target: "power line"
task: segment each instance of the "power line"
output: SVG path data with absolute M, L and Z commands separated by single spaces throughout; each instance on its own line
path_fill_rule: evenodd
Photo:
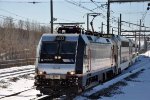
M 25 22 L 29 20 L 24 20 L 18 19 L 8 16 L 0 15 L 0 18 L 4 19 L 9 18 L 13 20 L 14 21 L 20 21 L 20 20 Z M 40 23 L 36 21 L 37 23 L 43 25 L 43 24 L 46 25 L 50 23 Z
M 121 21 L 127 24 L 130 24 L 136 26 L 141 26 L 138 24 L 136 24 L 125 21 Z M 150 28 L 150 27 L 142 26 L 140 27 Z
M 0 15 L 0 18 L 4 19 L 9 18 L 10 18 L 14 21 L 15 21 L 19 20 L 8 16 Z
M 57 17 L 56 19 L 57 19 L 69 22 L 78 22 L 76 21 L 70 20 Z
M 81 6 L 83 5 L 79 4 L 76 2 L 72 0 L 71 1 L 67 0 L 64 0 L 69 3 L 77 6 L 84 9 L 94 13 L 96 13 L 96 12 L 90 9 L 85 7 L 86 6 Z M 116 20 L 116 17 L 114 17 L 109 20 L 118 24 L 118 20 Z M 101 14 L 103 19 L 107 18 L 105 17 L 107 16 L 105 16 L 102 14 Z M 130 28 L 132 27 L 127 26 Z M 124 24 L 124 26 L 125 26 L 125 25 Z
M 30 3 L 34 4 L 39 3 L 48 3 L 50 2 L 37 1 L 7 1 L 9 0 L 5 1 L 7 0 L 3 1 L 1 0 L 0 2 L 5 3 Z
M 103 7 L 107 5 L 105 1 L 105 4 L 101 4 L 101 6 L 98 5 L 96 1 L 90 0 L 90 1 L 98 7 L 96 8 L 100 8 L 102 11 L 107 12 L 103 9 L 106 9 Z M 112 10 L 110 11 L 114 13 Z
M 96 13 L 94 11 L 88 8 L 83 6 L 80 4 L 79 4 L 76 2 L 72 0 L 73 1 L 65 0 L 67 2 L 71 4 L 75 5 L 84 9 L 91 12 Z
M 89 1 L 90 2 L 87 1 L 83 1 L 79 3 L 92 3 Z M 106 2 L 102 2 L 91 0 L 97 3 L 104 3 Z
M 37 21 L 26 17 L 24 17 L 10 11 L 0 8 L 0 10 L 8 13 L 16 16 L 17 17 L 18 17 L 28 20 L 35 21 Z M 67 20 L 69 19 L 57 18 L 59 17 L 55 18 L 56 19 L 62 20 L 70 22 L 75 22 L 77 21 Z M 50 23 L 46 23 L 44 24 L 48 24 Z M 20 19 L 15 19 L 18 20 Z M 45 23 L 40 23 L 43 24 Z M 14 19 L 14 18 L 13 17 L 13 19 Z
M 12 21 L 17 21 L 21 19 L 17 19 L 9 16 L 0 15 L 0 18 L 4 19 L 7 18 L 12 18 L 14 20 Z M 58 18 L 57 16 L 56 20 L 57 19 L 69 22 L 76 22 L 78 21 L 66 20 L 68 19 Z M 50 23 L 40 23 L 38 24 L 43 24 L 48 25 Z
M 111 28 L 118 29 L 118 27 L 110 26 Z M 107 26 L 108 25 L 103 23 L 103 25 Z M 123 28 L 122 30 L 124 30 Z
M 69 0 L 64 0 L 67 2 L 74 5 L 86 10 L 92 12 L 92 13 L 96 13 L 96 12 L 80 4 L 72 0 L 71 1 Z M 105 19 L 107 17 L 105 16 L 101 13 L 100 16 L 103 16 L 101 17 Z
M 7 10 L 0 8 L 0 10 L 8 13 L 16 16 L 17 17 L 28 19 L 30 19 L 25 17 L 24 17 L 17 14 L 11 12 Z
M 99 6 L 98 3 L 97 5 L 95 1 L 91 0 L 91 2 L 93 2 L 97 7 L 98 8 L 99 8 L 104 11 L 107 12 L 101 8 L 105 8 L 103 6 Z M 117 18 L 113 16 L 110 20 L 110 21 L 115 22 L 117 22 L 118 24 Z M 115 12 L 111 10 L 111 12 L 115 13 Z
M 142 20 L 143 23 L 146 16 L 147 12 L 147 11 L 147 9 L 143 15 L 141 20 Z
M 150 0 L 110 0 L 110 3 L 125 3 L 138 2 L 146 2 L 150 1 Z

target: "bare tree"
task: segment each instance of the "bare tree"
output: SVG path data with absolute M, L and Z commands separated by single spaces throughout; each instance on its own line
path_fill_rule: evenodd
M 10 59 L 22 59 L 26 57 L 30 58 L 34 58 L 35 57 L 36 47 L 40 38 L 43 33 L 45 33 L 49 32 L 49 27 L 45 26 L 42 26 L 38 23 L 34 21 L 30 22 L 29 20 L 25 21 L 20 20 L 16 23 L 17 22 L 12 19 L 14 18 L 8 17 L 3 20 L 0 21 L 1 24 L 0 25 L 0 57 L 1 59 L 1 54 L 7 54 L 5 58 Z

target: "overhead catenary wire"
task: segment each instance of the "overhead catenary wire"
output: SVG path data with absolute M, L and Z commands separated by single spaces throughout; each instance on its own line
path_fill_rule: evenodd
M 64 0 L 67 2 L 74 5 L 86 10 L 91 12 L 96 13 L 96 12 L 78 3 L 72 0 Z M 116 23 L 117 23 L 118 26 L 118 20 L 114 17 L 110 19 L 110 22 L 112 22 L 112 21 Z M 101 17 L 106 20 L 106 15 L 105 17 L 102 13 L 101 16 Z M 131 28 L 130 26 L 129 28 Z
M 85 7 L 85 6 L 81 4 L 81 3 L 85 4 L 83 3 L 93 3 L 94 2 L 94 3 L 97 7 L 95 9 L 98 8 L 102 7 L 101 8 L 103 11 L 104 9 L 104 7 L 100 5 L 100 6 L 96 3 L 102 4 L 107 2 L 102 2 L 91 0 L 87 1 L 84 1 L 80 0 L 80 3 L 77 3 L 76 1 L 72 0 L 63 0 L 66 1 L 80 7 L 81 8 L 82 8 L 88 11 L 95 13 L 94 9 L 91 9 L 87 7 Z M 15 3 L 33 3 L 35 2 L 21 1 L 10 1 L 6 0 L 8 1 L 4 0 L 6 1 L 2 0 L 0 2 L 8 2 L 12 3 L 10 2 Z M 9 11 L 5 10 L 5 12 L 7 12 L 16 16 L 17 17 L 23 18 L 26 19 L 30 19 L 25 17 L 24 17 L 17 14 L 15 14 Z M 110 18 L 110 21 L 113 22 L 118 23 L 118 22 L 117 18 L 113 16 L 113 17 Z M 66 21 L 71 22 L 69 21 L 73 22 L 77 22 L 76 21 L 72 21 L 67 19 L 57 18 L 57 19 Z M 41 0 L 36 2 L 41 3 L 49 3 L 49 1 L 47 2 L 48 1 L 43 1 Z M 105 15 L 101 13 L 101 17 L 106 20 L 106 16 Z M 126 25 L 123 24 L 123 26 L 126 26 Z M 127 26 L 127 27 L 132 28 L 128 26 Z M 50 23 L 45 23 L 47 24 L 48 24 Z M 116 13 L 118 12 L 113 12 Z M 44 23 L 40 23 L 43 24 L 44 24 Z M 94 1 L 92 2 L 90 1 Z M 148 26 L 147 28 L 149 28 Z
M 118 27 L 110 26 L 111 28 L 118 29 Z M 106 26 L 108 25 L 103 23 L 104 26 Z M 122 30 L 124 30 L 123 28 Z
M 26 17 L 24 17 L 22 16 L 12 12 L 13 11 L 10 11 L 0 8 L 0 10 L 8 13 L 16 16 L 17 17 L 18 17 L 22 18 L 26 20 L 37 21 Z M 12 1 L 2 1 L 3 2 L 9 2 L 22 3 L 35 3 L 33 2 L 35 1 L 31 2 L 29 2 L 25 1 L 27 2 L 23 1 L 25 2 Z M 59 18 L 58 17 L 54 19 L 56 19 L 63 20 L 69 22 L 76 22 L 78 21 L 67 20 L 69 19 Z M 48 2 L 38 1 L 40 2 L 35 2 L 36 3 L 50 3 Z M 39 23 L 42 24 L 51 24 L 49 23 Z M 18 20 L 20 19 L 15 19 Z M 14 19 L 14 18 L 13 17 L 13 19 Z M 0 1 L 0 2 L 1 2 L 1 1 Z
M 86 7 L 79 3 L 72 0 L 63 0 L 69 3 L 79 7 L 88 11 L 92 12 L 93 13 L 97 13 L 93 10 L 95 9 L 90 9 Z M 110 22 L 112 22 L 112 21 L 116 23 L 118 23 L 118 21 L 116 17 L 112 17 L 114 18 L 110 18 Z M 108 18 L 106 17 L 102 12 L 100 16 L 105 20 Z
M 136 26 L 141 26 L 139 24 L 135 24 L 130 22 L 124 21 L 123 20 L 121 21 L 127 24 L 130 24 Z M 150 28 L 150 27 L 147 27 L 143 25 L 140 27 Z
M 14 21 L 20 21 L 20 20 L 24 22 L 29 21 L 27 20 L 17 19 L 10 16 L 8 16 L 0 15 L 0 18 L 4 19 L 8 18 Z M 40 23 L 36 21 L 38 24 L 46 25 L 50 23 Z
M 38 21 L 25 17 L 22 16 L 12 12 L 13 11 L 10 11 L 0 8 L 0 10 L 5 12 L 16 16 L 17 17 L 18 17 L 22 18 L 26 20 L 30 20 L 33 21 L 38 22 Z M 69 20 L 67 19 L 59 18 L 57 17 L 56 19 L 62 20 L 70 22 L 77 22 L 75 21 Z M 13 20 L 15 21 L 18 20 L 23 20 L 21 19 L 13 18 L 12 16 Z M 50 24 L 48 23 L 39 23 L 42 24 Z M 11 16 L 5 16 L 5 19 L 7 17 L 11 17 Z M 3 16 L 5 15 L 0 15 Z M 15 19 L 16 20 L 14 20 L 14 19 Z
M 34 3 L 32 4 L 39 3 L 48 3 L 50 2 L 46 1 L 45 2 L 41 0 L 42 1 L 11 1 L 7 0 L 3 1 L 5 0 L 0 0 L 1 3 Z
M 118 22 L 116 19 L 117 18 L 113 16 L 112 19 L 113 19 L 112 23 L 113 21 Z M 96 6 L 100 8 L 102 6 L 98 6 L 93 0 L 90 1 L 93 2 Z M 113 27 L 113 28 L 117 28 L 118 29 L 117 27 Z M 111 25 L 110 27 L 112 27 Z M 129 28 L 131 28 L 130 26 Z M 125 25 L 124 24 L 124 26 L 125 26 Z M 127 25 L 127 27 L 128 27 L 128 26 Z
M 16 16 L 17 17 L 23 18 L 26 19 L 30 19 L 25 17 L 24 17 L 14 13 L 4 9 L 0 8 L 0 10 L 8 13 Z
M 90 0 L 93 4 L 97 6 L 98 9 L 99 7 L 102 11 L 106 12 L 108 12 L 104 10 L 105 8 L 106 7 L 103 7 L 107 5 L 105 1 L 105 4 L 102 4 L 99 6 L 96 1 L 92 0 Z M 114 13 L 112 10 L 110 11 Z M 95 7 L 95 9 L 96 9 L 96 8 Z
M 97 7 L 93 9 L 92 10 L 88 8 L 89 9 L 85 9 L 86 7 L 80 4 L 79 4 L 76 2 L 72 0 L 66 0 L 64 1 L 68 1 L 68 2 L 77 6 L 86 10 L 91 11 L 89 12 L 94 12 L 95 13 L 94 9 L 95 10 L 96 8 L 100 8 L 98 7 Z M 110 22 L 114 22 L 118 24 L 118 18 L 117 18 L 113 16 L 113 17 L 110 18 Z M 131 28 L 129 24 L 129 27 L 128 25 L 124 25 L 122 22 L 121 25 L 122 25 L 129 28 L 134 29 L 132 26 Z M 107 17 L 105 16 L 100 16 L 104 19 Z M 144 27 L 146 27 L 145 25 Z M 129 21 L 129 23 L 130 23 L 130 22 Z M 147 28 L 148 28 L 148 27 L 147 26 Z
M 144 22 L 147 12 L 147 10 L 146 10 L 142 17 L 141 21 Z
M 88 8 L 72 0 L 71 1 L 69 0 L 63 0 L 69 3 L 79 7 L 88 11 L 92 12 L 93 13 L 97 13 L 95 11 Z M 100 16 L 105 19 L 107 17 L 105 16 L 101 13 L 100 12 Z
M 84 9 L 94 13 L 96 12 L 88 8 L 81 5 L 82 4 L 77 4 L 77 2 L 72 2 L 68 0 L 64 0 L 75 5 L 83 8 Z M 28 19 L 29 21 L 29 18 L 24 17 L 17 14 L 11 12 L 7 10 L 0 8 L 0 10 L 2 10 L 8 13 L 15 15 L 16 17 L 25 18 L 23 19 Z M 27 2 L 23 1 L 25 2 L 21 1 L 23 2 L 13 1 L 0 1 L 1 2 L 10 2 L 14 3 L 12 2 L 17 3 L 32 3 L 34 2 Z M 100 7 L 99 8 L 103 6 L 98 6 L 97 4 L 95 3 L 106 3 L 104 2 L 99 2 L 91 0 L 95 5 L 97 5 L 97 7 Z M 109 20 L 112 21 L 119 23 L 118 22 L 114 16 L 112 19 Z M 106 19 L 106 15 L 105 17 L 101 12 L 101 17 L 104 19 Z M 34 3 L 48 3 L 50 2 L 44 2 L 41 1 L 37 2 Z M 68 21 L 70 20 L 60 18 L 56 18 L 62 20 Z M 85 2 L 80 2 L 83 3 L 87 3 Z M 77 22 L 75 21 L 70 21 L 73 22 Z M 32 20 L 32 19 L 31 18 L 31 20 Z

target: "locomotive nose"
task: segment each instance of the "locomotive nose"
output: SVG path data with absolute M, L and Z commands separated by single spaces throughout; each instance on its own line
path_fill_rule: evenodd
M 76 74 L 75 71 L 75 64 L 66 64 L 68 65 L 64 64 L 45 64 L 44 66 L 39 64 L 38 69 L 37 75 L 38 73 L 38 75 L 42 75 L 47 76 L 44 78 L 50 78 L 51 79 L 56 76 L 57 76 L 64 79 L 66 76 L 67 75 L 72 75 Z

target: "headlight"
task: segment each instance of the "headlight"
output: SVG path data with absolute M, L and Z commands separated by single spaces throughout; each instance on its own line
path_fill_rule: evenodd
M 41 71 L 38 73 L 41 75 L 44 73 Z
M 39 71 L 38 74 L 39 75 L 43 75 L 45 73 L 43 71 Z
M 55 56 L 54 59 L 61 59 L 61 56 Z
M 56 59 L 57 59 L 57 56 L 53 57 Z
M 61 59 L 61 56 L 58 56 L 58 59 Z
M 73 71 L 71 71 L 70 74 L 73 75 L 76 73 Z

